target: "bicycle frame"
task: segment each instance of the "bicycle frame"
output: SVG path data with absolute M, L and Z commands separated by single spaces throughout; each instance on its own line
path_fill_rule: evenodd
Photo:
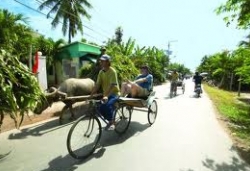
M 101 100 L 95 100 L 91 99 L 93 100 L 89 100 L 90 105 L 89 109 L 90 107 L 90 114 L 97 117 L 98 118 L 100 118 L 104 123 L 108 124 L 108 122 L 101 113 L 99 109 L 98 109 L 100 106 L 102 102 Z
M 101 113 L 101 110 L 100 112 L 99 108 L 102 103 L 102 101 L 100 100 L 90 99 L 92 100 L 89 100 L 90 107 L 89 105 L 90 113 L 90 115 L 95 116 L 98 118 L 100 118 L 107 126 L 109 123 Z M 117 108 L 126 106 L 130 106 L 128 105 L 124 102 L 118 100 L 114 105 L 115 105 L 115 109 L 114 112 L 115 112 Z

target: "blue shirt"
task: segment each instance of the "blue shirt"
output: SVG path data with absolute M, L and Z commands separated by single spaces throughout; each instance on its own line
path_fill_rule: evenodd
M 147 89 L 148 91 L 152 90 L 153 76 L 150 74 L 144 75 L 140 74 L 142 75 L 137 76 L 135 80 L 141 79 L 142 78 L 146 78 L 147 81 L 140 83 L 136 83 L 143 88 Z

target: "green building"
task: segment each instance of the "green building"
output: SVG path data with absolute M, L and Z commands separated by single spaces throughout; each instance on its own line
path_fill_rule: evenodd
M 97 59 L 100 55 L 100 49 L 101 47 L 96 46 L 85 43 L 79 42 L 73 42 L 73 43 L 60 47 L 56 55 L 57 61 L 55 65 L 55 67 L 50 73 L 49 71 L 48 80 L 49 84 L 52 85 L 60 84 L 63 81 L 68 78 L 79 78 L 79 71 L 81 67 L 90 63 L 95 63 Z M 55 72 L 56 70 L 56 76 L 55 74 L 54 70 Z

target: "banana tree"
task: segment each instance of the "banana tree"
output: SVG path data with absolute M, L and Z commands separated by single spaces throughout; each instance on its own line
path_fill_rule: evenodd
M 0 50 L 0 87 L 1 85 L 0 94 L 0 127 L 3 121 L 4 114 L 10 114 L 11 118 L 14 119 L 15 124 L 17 128 L 21 125 L 25 113 L 35 108 L 37 102 L 45 100 L 43 93 L 36 78 L 29 70 L 27 66 L 22 64 L 18 59 L 18 58 L 10 54 L 3 50 Z M 19 123 L 17 119 L 21 117 L 20 121 Z

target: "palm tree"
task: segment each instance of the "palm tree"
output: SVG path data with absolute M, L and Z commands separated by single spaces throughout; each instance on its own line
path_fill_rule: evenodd
M 14 14 L 10 12 L 7 10 L 1 10 L 0 8 L 0 26 L 1 24 L 0 31 L 0 47 L 5 50 L 6 50 L 13 55 L 17 56 L 18 59 L 23 63 L 28 64 L 28 61 L 29 47 L 31 43 L 33 38 L 32 33 L 33 33 L 32 29 L 27 26 L 27 18 L 26 18 L 21 14 Z
M 248 41 L 240 41 L 239 46 L 242 47 L 246 48 L 250 48 L 250 34 L 246 36 L 247 40 Z
M 26 26 L 21 25 L 20 22 L 27 23 L 27 18 L 25 18 L 22 14 L 18 14 L 16 15 L 12 13 L 11 13 L 7 10 L 1 10 L 0 8 L 0 26 L 1 24 L 0 33 L 0 46 L 8 49 L 12 47 L 14 43 L 18 41 L 18 36 L 19 36 L 17 32 L 19 31 L 22 32 L 20 33 L 25 32 L 26 28 L 23 28 Z
M 58 76 L 56 70 L 57 72 L 57 67 L 56 63 L 61 61 L 55 57 L 60 47 L 64 46 L 66 44 L 64 40 L 62 39 L 58 39 L 60 40 L 55 41 L 51 38 L 46 38 L 43 36 L 41 36 L 37 38 L 35 44 L 36 49 L 43 52 L 43 53 L 46 57 L 46 64 L 47 68 L 54 68 L 55 83 L 57 86 L 58 80 Z
M 119 46 L 122 42 L 123 30 L 121 26 L 117 28 L 115 32 L 115 41 Z
M 68 43 L 71 43 L 71 38 L 72 38 L 76 35 L 77 31 L 80 31 L 82 35 L 83 33 L 83 26 L 82 21 L 80 17 L 82 16 L 87 18 L 88 20 L 91 17 L 86 10 L 85 7 L 90 8 L 92 8 L 92 5 L 86 0 L 46 0 L 39 6 L 39 10 L 43 10 L 46 6 L 47 7 L 51 8 L 47 15 L 47 18 L 50 18 L 52 13 L 56 13 L 55 17 L 52 22 L 52 28 L 55 28 L 61 21 L 62 19 L 62 30 L 64 37 L 68 31 Z

